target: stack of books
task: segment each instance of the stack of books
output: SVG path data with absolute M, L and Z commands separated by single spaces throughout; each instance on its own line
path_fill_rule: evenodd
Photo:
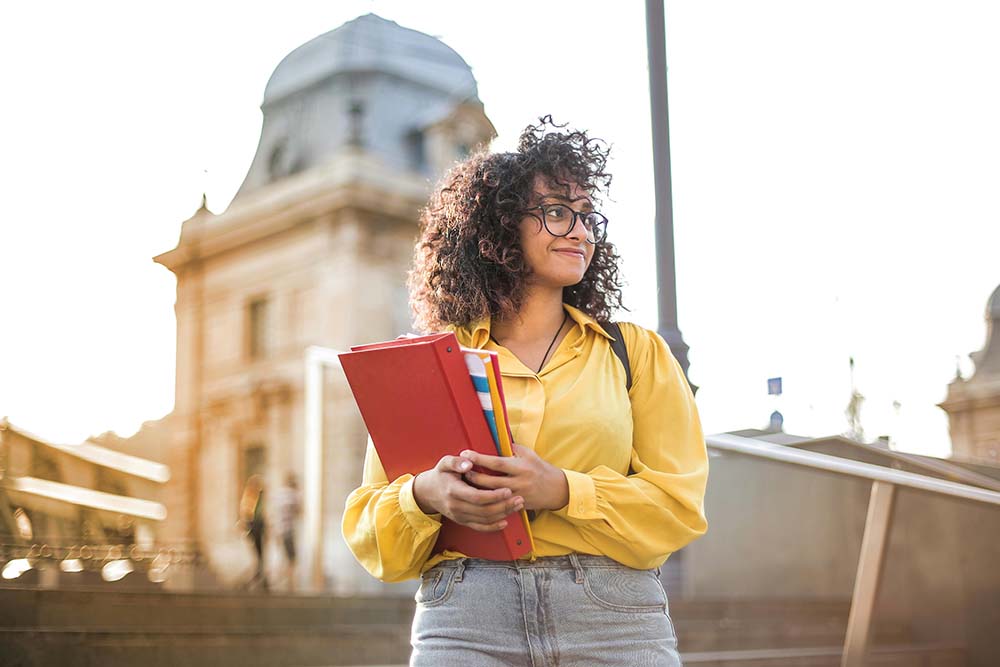
M 512 437 L 507 417 L 498 359 L 495 352 L 461 347 L 453 332 L 356 346 L 338 356 L 389 482 L 405 474 L 414 475 L 434 467 L 443 456 L 456 455 L 467 449 L 490 455 L 513 456 Z M 435 549 L 491 560 L 514 560 L 531 553 L 533 546 L 527 511 L 508 517 L 508 525 L 500 532 L 482 532 L 444 518 Z

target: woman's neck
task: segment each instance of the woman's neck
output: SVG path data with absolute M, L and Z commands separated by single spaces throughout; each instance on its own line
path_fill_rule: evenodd
M 562 289 L 533 289 L 529 287 L 521 306 L 517 314 L 505 320 L 492 320 L 491 325 L 491 335 L 496 339 L 503 342 L 531 342 L 541 339 L 551 339 L 554 333 L 564 320 L 565 316 L 562 299 Z

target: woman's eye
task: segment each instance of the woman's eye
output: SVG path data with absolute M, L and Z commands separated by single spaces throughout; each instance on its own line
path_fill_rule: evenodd
M 561 206 L 555 206 L 547 209 L 545 214 L 549 217 L 553 219 L 559 219 L 565 217 L 565 208 Z

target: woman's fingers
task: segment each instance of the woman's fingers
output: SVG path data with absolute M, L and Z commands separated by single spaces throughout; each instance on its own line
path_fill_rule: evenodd
M 486 505 L 473 505 L 461 503 L 456 503 L 452 509 L 455 519 L 462 523 L 468 523 L 472 522 L 490 524 L 503 520 L 512 513 L 523 510 L 523 499 L 518 496 L 503 501 Z
M 468 459 L 461 456 L 452 456 L 448 455 L 441 458 L 435 468 L 441 472 L 452 472 L 460 474 L 464 473 L 471 469 L 472 464 Z
M 493 470 L 498 472 L 511 474 L 520 470 L 519 463 L 515 457 L 505 457 L 485 455 L 471 450 L 464 450 L 461 454 L 460 458 L 467 459 L 476 465 Z
M 471 470 L 463 475 L 463 478 L 469 483 L 477 487 L 490 490 L 504 488 L 509 488 L 510 478 L 506 476 L 494 475 L 479 473 Z
M 487 524 L 475 522 L 471 522 L 463 524 L 481 532 L 496 532 L 502 530 L 506 527 L 508 522 L 505 519 L 497 522 Z
M 492 489 L 478 489 L 470 485 L 459 479 L 456 479 L 454 484 L 450 484 L 447 493 L 451 499 L 467 503 L 471 505 L 488 505 L 505 500 L 511 497 L 513 494 L 509 488 L 503 487 Z

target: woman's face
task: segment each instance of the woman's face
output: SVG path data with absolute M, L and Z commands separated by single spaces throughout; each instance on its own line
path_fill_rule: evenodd
M 536 285 L 560 288 L 577 284 L 581 281 L 593 257 L 595 246 L 586 240 L 586 229 L 578 217 L 570 232 L 564 237 L 552 236 L 541 222 L 542 211 L 534 209 L 520 220 L 520 241 L 524 256 L 532 272 L 531 282 Z M 571 186 L 568 196 L 564 188 L 551 186 L 543 176 L 536 175 L 531 206 L 554 204 L 563 204 L 578 212 L 593 211 L 593 205 L 587 192 L 575 184 Z

